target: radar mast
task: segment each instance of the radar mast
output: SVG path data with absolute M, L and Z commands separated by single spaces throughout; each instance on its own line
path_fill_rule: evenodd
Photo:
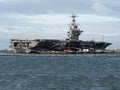
M 79 40 L 79 38 L 80 34 L 84 31 L 82 31 L 79 29 L 77 23 L 76 25 L 76 20 L 77 16 L 74 14 L 70 17 L 72 17 L 72 23 L 70 25 L 70 30 L 68 32 L 68 37 L 70 41 L 75 41 Z

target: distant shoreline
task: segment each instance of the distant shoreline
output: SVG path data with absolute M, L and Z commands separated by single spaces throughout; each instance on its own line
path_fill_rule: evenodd
M 13 50 L 3 49 L 5 50 L 0 50 L 0 53 L 7 52 L 13 52 Z

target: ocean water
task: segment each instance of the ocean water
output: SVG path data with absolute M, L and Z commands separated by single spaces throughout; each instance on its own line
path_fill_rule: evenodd
M 108 55 L 100 56 L 91 55 L 87 54 L 89 55 L 80 55 L 52 56 L 51 55 L 45 56 L 44 55 L 40 56 L 0 56 L 0 90 L 120 90 L 120 59 L 119 55 L 115 56 Z

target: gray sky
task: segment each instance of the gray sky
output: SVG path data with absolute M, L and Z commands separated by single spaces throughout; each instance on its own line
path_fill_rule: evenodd
M 80 37 L 80 39 L 85 40 L 89 40 L 102 41 L 102 37 L 104 37 L 104 41 L 110 42 L 114 44 L 109 47 L 111 49 L 116 48 L 120 48 L 119 44 L 120 40 L 119 41 L 120 35 L 120 29 L 119 31 L 120 25 L 120 0 L 0 0 L 0 49 L 4 49 L 9 48 L 9 41 L 14 38 L 17 39 L 61 39 L 61 40 L 66 38 L 67 33 L 66 33 L 69 29 L 69 25 L 67 24 L 71 23 L 71 19 L 70 16 L 72 13 L 76 13 L 78 17 L 76 22 L 80 24 L 79 25 L 80 29 L 84 31 Z

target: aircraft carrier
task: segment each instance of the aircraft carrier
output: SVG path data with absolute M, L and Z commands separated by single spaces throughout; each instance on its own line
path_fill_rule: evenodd
M 39 54 L 44 53 L 73 53 L 86 52 L 84 51 L 88 52 L 95 51 L 93 52 L 105 50 L 106 47 L 110 45 L 111 45 L 111 43 L 103 42 L 98 42 L 91 40 L 92 41 L 87 41 L 79 40 L 79 37 L 83 31 L 78 28 L 78 24 L 76 22 L 76 15 L 72 15 L 71 18 L 72 16 L 72 21 L 70 25 L 69 31 L 67 32 L 68 36 L 65 40 L 49 39 L 43 39 L 27 40 L 13 39 L 12 38 L 10 42 L 11 44 L 10 46 L 15 53 L 23 53 L 21 54 L 25 53 L 29 54 L 30 53 L 35 53 Z

